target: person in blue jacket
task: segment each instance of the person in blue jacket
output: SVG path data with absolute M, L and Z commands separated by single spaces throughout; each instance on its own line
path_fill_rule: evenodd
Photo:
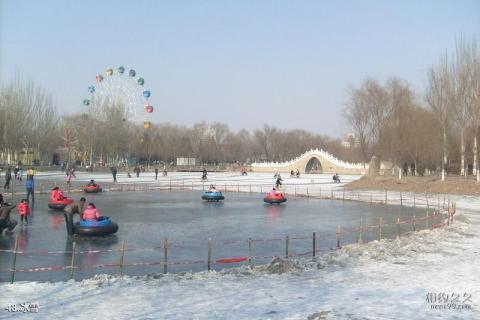
M 27 201 L 29 201 L 30 193 L 32 196 L 32 204 L 34 201 L 34 177 L 33 175 L 29 175 L 27 178 L 26 183 L 25 183 L 27 195 L 26 196 Z

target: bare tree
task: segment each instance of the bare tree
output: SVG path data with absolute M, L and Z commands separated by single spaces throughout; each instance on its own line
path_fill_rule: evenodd
M 460 136 L 460 156 L 461 160 L 460 167 L 460 175 L 465 176 L 465 135 L 467 127 L 471 122 L 472 99 L 469 88 L 471 84 L 471 79 L 473 67 L 471 50 L 462 37 L 457 40 L 455 54 L 451 66 L 450 65 L 451 83 L 453 88 L 452 105 L 452 110 L 453 118 L 455 121 L 456 128 Z
M 448 57 L 444 56 L 441 60 L 440 64 L 435 68 L 431 68 L 428 73 L 429 81 L 429 86 L 428 86 L 426 99 L 429 106 L 439 123 L 442 136 L 442 143 L 443 157 L 441 163 L 441 180 L 445 181 L 445 167 L 447 160 L 447 130 L 449 126 L 450 116 L 452 107 L 452 93 L 453 89 L 452 80 L 448 64 Z
M 472 146 L 473 162 L 473 172 L 476 176 L 477 182 L 480 182 L 480 171 L 478 165 L 478 132 L 480 125 L 480 55 L 475 38 L 470 43 L 466 43 L 463 41 L 457 44 L 457 68 L 459 71 L 457 77 L 459 77 L 464 88 L 462 99 L 465 106 L 466 106 L 469 123 L 473 129 L 473 142 Z

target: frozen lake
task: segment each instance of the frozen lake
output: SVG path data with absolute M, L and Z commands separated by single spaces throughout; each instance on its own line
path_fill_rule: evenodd
M 225 193 L 226 201 L 218 203 L 206 203 L 200 199 L 201 191 L 151 191 L 147 192 L 116 192 L 88 195 L 87 200 L 95 203 L 103 215 L 109 216 L 120 225 L 119 233 L 109 237 L 77 240 L 77 251 L 103 250 L 108 252 L 78 254 L 76 260 L 75 279 L 87 278 L 99 273 L 118 273 L 118 267 L 98 267 L 107 263 L 118 263 L 121 242 L 126 241 L 125 266 L 124 273 L 130 275 L 142 275 L 153 272 L 163 272 L 163 265 L 155 263 L 163 261 L 163 240 L 168 237 L 169 247 L 168 256 L 169 262 L 182 263 L 168 266 L 170 272 L 206 270 L 208 238 L 213 240 L 213 261 L 224 258 L 248 257 L 248 237 L 253 238 L 252 253 L 257 264 L 268 262 L 271 256 L 285 256 L 285 235 L 289 236 L 289 255 L 306 253 L 312 250 L 312 232 L 316 232 L 316 250 L 327 250 L 336 248 L 336 229 L 339 224 L 346 230 L 341 241 L 344 245 L 358 241 L 358 232 L 352 229 L 359 227 L 361 219 L 365 225 L 376 225 L 382 216 L 384 223 L 410 219 L 415 213 L 419 218 L 425 214 L 425 210 L 398 206 L 372 205 L 360 202 L 289 197 L 288 203 L 280 206 L 263 204 L 263 195 L 258 193 Z M 66 233 L 63 213 L 51 211 L 47 208 L 48 195 L 38 195 L 29 226 L 16 228 L 16 233 L 20 234 L 19 250 L 26 252 L 17 256 L 17 269 L 37 267 L 64 266 L 70 264 L 72 243 Z M 68 280 L 69 270 L 37 272 L 18 272 L 15 280 Z M 0 281 L 9 281 L 12 258 L 12 253 L 0 252 Z M 14 235 L 1 235 L 0 240 L 0 250 L 13 249 Z M 396 226 L 384 227 L 383 236 L 393 238 L 398 230 Z M 363 241 L 378 239 L 378 229 L 363 234 Z M 219 269 L 239 265 L 214 263 L 212 268 Z M 153 266 L 131 266 L 138 262 L 153 262 Z M 411 225 L 401 225 L 401 233 L 411 230 Z M 417 229 L 425 228 L 425 223 L 418 222 Z M 83 194 L 73 194 L 76 200 Z M 58 252 L 48 254 L 43 251 Z

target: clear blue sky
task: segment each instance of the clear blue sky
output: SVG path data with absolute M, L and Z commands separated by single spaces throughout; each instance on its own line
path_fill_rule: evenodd
M 156 108 L 154 121 L 189 125 L 204 120 L 208 122 L 218 121 L 226 123 L 233 129 L 261 127 L 265 123 L 286 129 L 301 128 L 338 137 L 349 131 L 342 120 L 341 111 L 346 101 L 346 86 L 357 85 L 367 75 L 382 81 L 394 75 L 408 81 L 422 95 L 426 82 L 426 71 L 444 52 L 453 50 L 456 36 L 478 37 L 480 30 L 480 1 L 168 1 L 43 1 L 1 0 L 0 74 L 2 83 L 8 82 L 18 72 L 33 80 L 52 94 L 59 110 L 68 113 L 82 110 L 82 99 L 88 97 L 87 88 L 94 80 L 95 75 L 109 67 L 126 66 L 135 68 L 146 80 L 146 85 L 152 92 L 151 102 Z

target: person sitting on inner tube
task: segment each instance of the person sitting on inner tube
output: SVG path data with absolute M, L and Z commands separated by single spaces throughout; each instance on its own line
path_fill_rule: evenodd
M 87 186 L 91 186 L 96 187 L 98 186 L 94 180 L 95 179 L 91 179 L 89 183 L 88 182 Z
M 216 192 L 216 189 L 214 185 L 212 183 L 209 188 L 209 192 Z
M 52 189 L 51 194 L 50 200 L 54 202 L 56 201 L 60 201 L 64 199 L 65 199 L 65 197 L 63 193 L 59 188 L 58 186 L 57 186 Z
M 101 216 L 100 212 L 96 209 L 96 207 L 93 203 L 89 203 L 86 209 L 83 211 L 82 220 L 89 221 L 96 221 L 100 220 Z
M 268 196 L 272 197 L 276 197 L 279 193 L 277 191 L 275 187 L 274 186 L 270 192 L 269 192 Z

